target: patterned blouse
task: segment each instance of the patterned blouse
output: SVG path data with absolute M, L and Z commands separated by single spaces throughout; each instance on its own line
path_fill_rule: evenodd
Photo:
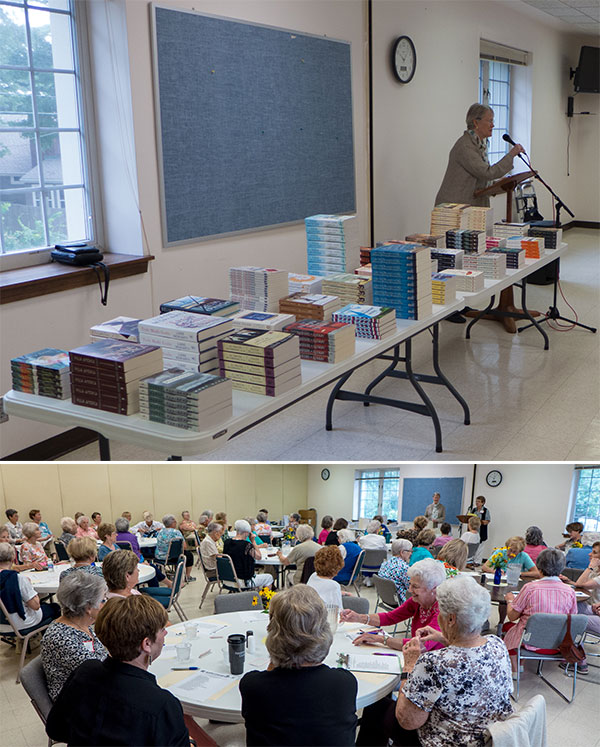
M 380 568 L 377 575 L 383 578 L 392 580 L 395 583 L 400 603 L 403 603 L 406 599 L 409 584 L 408 571 L 408 566 L 406 562 L 398 556 L 394 556 L 383 563 Z
M 82 663 L 88 659 L 97 659 L 102 661 L 108 656 L 108 652 L 90 628 L 88 633 L 61 622 L 53 621 L 44 634 L 41 646 L 41 653 L 42 663 L 47 681 L 50 698 L 54 701 L 71 673 Z
M 179 530 L 172 527 L 164 528 L 159 531 L 157 535 L 157 543 L 155 551 L 155 559 L 164 561 L 166 559 L 170 541 L 173 539 L 179 538 L 183 539 L 183 535 Z
M 429 713 L 429 717 L 423 726 L 418 729 L 419 743 L 425 747 L 455 747 L 459 745 L 484 745 L 486 728 L 490 722 L 506 719 L 512 712 L 510 697 L 512 689 L 511 667 L 507 649 L 498 637 L 490 634 L 483 645 L 472 648 L 450 646 L 439 650 L 423 653 L 419 658 L 403 689 L 404 695 L 418 707 Z
M 20 556 L 22 564 L 37 562 L 44 566 L 47 566 L 48 560 L 42 545 L 38 542 L 33 544 L 26 542 L 21 545 Z
M 68 568 L 61 573 L 61 579 L 73 573 L 78 572 L 83 572 L 99 576 L 103 579 L 102 569 L 98 566 L 89 564 L 84 566 L 75 567 L 75 566 Z

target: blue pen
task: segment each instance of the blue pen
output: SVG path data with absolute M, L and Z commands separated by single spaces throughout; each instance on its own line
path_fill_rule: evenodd
M 377 630 L 368 631 L 360 630 L 359 633 L 362 634 L 371 634 L 376 635 L 381 633 L 382 632 L 381 629 L 375 629 Z
M 200 668 L 196 666 L 190 666 L 188 667 L 178 667 L 172 668 L 172 671 L 180 671 L 197 670 Z

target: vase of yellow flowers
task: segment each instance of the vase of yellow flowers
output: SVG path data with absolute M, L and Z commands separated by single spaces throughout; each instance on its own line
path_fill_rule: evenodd
M 277 593 L 268 587 L 264 587 L 259 590 L 259 594 L 262 601 L 263 607 L 265 611 L 268 611 L 271 599 Z
M 487 562 L 489 566 L 495 569 L 494 577 L 493 581 L 494 585 L 501 585 L 502 570 L 507 566 L 507 559 L 508 547 L 502 547 L 500 548 L 496 548 L 494 552 Z

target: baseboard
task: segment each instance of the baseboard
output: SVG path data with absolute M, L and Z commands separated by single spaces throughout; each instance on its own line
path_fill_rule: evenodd
M 98 434 L 94 431 L 79 427 L 75 427 L 55 436 L 45 440 L 0 459 L 0 461 L 51 461 L 98 440 Z
M 563 231 L 568 230 L 572 228 L 581 228 L 600 229 L 600 222 L 594 221 L 584 221 L 574 220 L 562 225 Z

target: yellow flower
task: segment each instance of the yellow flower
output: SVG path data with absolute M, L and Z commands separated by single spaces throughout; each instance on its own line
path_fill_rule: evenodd
M 252 601 L 252 606 L 257 606 L 259 602 L 259 598 L 256 596 L 255 595 Z

